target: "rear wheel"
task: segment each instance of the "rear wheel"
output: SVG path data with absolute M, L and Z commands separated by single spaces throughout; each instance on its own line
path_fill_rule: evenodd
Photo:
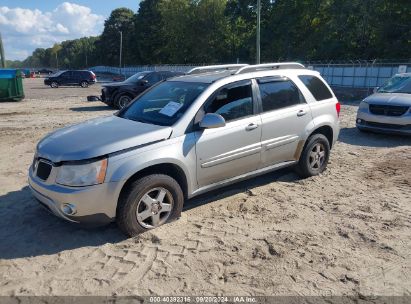
M 126 94 L 122 94 L 116 97 L 115 106 L 119 109 L 121 109 L 128 105 L 131 102 L 132 98 L 132 97 Z
M 82 81 L 80 84 L 81 87 L 83 88 L 87 88 L 89 85 L 90 84 L 86 81 Z
M 120 229 L 128 236 L 134 236 L 142 233 L 148 230 L 158 227 L 179 217 L 183 208 L 184 198 L 181 188 L 177 182 L 169 176 L 161 174 L 153 174 L 134 181 L 121 196 L 117 210 L 117 223 Z
M 303 177 L 308 177 L 317 175 L 323 172 L 326 168 L 328 163 L 330 151 L 330 145 L 327 138 L 321 134 L 314 134 L 309 138 L 307 143 L 301 155 L 296 169 L 299 175 Z
M 59 84 L 57 82 L 53 81 L 52 83 L 51 81 L 50 87 L 53 88 L 58 88 L 59 86 Z

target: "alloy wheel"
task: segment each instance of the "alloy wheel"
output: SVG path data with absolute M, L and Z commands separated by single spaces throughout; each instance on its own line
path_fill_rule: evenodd
M 143 227 L 147 229 L 151 229 L 159 226 L 165 223 L 169 217 L 173 208 L 174 201 L 172 196 L 170 192 L 166 189 L 161 187 L 151 189 L 144 194 L 140 200 L 137 206 L 136 215 L 138 223 Z
M 310 166 L 312 169 L 317 170 L 321 168 L 325 161 L 325 148 L 323 144 L 321 143 L 316 143 L 313 147 L 309 155 L 309 162 Z
M 130 97 L 125 95 L 126 96 L 121 96 L 119 99 L 119 100 L 118 104 L 120 109 L 121 109 L 128 105 L 128 104 L 131 100 L 131 98 Z

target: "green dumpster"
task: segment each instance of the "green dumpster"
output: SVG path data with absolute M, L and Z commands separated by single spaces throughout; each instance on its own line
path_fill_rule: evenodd
M 25 98 L 23 87 L 22 79 L 21 74 L 18 70 L 14 69 L 0 69 L 0 101 L 19 101 Z

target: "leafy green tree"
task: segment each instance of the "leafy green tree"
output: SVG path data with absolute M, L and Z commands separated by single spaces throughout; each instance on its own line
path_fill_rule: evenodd
M 256 52 L 256 8 L 257 0 L 142 0 L 137 13 L 125 8 L 115 9 L 105 22 L 104 31 L 99 37 L 88 37 L 65 41 L 46 49 L 38 48 L 20 65 L 28 67 L 56 67 L 58 58 L 60 68 L 79 68 L 96 65 L 119 66 L 120 31 L 123 31 L 123 64 L 127 66 L 141 64 L 179 64 L 183 63 L 204 64 L 231 62 L 255 62 Z M 411 4 L 409 0 L 262 0 L 261 33 L 261 52 L 263 62 L 290 60 L 306 61 L 311 60 L 388 59 L 410 60 L 411 38 Z M 9 63 L 18 66 L 19 62 Z
M 119 8 L 112 11 L 109 18 L 105 22 L 104 29 L 97 46 L 102 60 L 102 64 L 118 66 L 120 53 L 120 32 L 122 32 L 123 38 L 123 43 L 122 60 L 123 64 L 128 65 L 133 63 L 131 60 L 133 56 L 132 42 L 134 39 L 134 12 L 127 8 Z
M 141 64 L 153 64 L 166 63 L 168 62 L 164 53 L 166 52 L 165 45 L 166 41 L 163 32 L 164 24 L 159 7 L 161 4 L 162 0 L 144 0 L 140 2 L 140 6 L 138 12 L 134 18 L 134 27 L 135 38 L 132 44 L 135 62 Z

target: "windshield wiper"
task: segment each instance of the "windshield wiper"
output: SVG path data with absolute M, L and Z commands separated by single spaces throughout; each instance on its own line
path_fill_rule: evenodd
M 149 123 L 149 122 L 140 118 L 136 119 L 138 118 L 131 118 L 127 117 L 127 119 L 129 119 L 133 121 L 144 123 Z

